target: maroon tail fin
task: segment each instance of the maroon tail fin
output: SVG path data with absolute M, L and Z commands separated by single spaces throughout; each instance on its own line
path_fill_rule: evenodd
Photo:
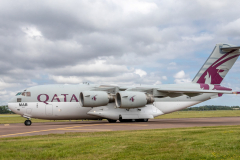
M 240 53 L 239 51 L 240 47 L 233 47 L 232 45 L 226 44 L 217 44 L 214 49 L 212 53 L 207 60 L 193 80 L 193 82 L 197 83 L 214 84 L 220 84 L 237 59 L 239 57 Z

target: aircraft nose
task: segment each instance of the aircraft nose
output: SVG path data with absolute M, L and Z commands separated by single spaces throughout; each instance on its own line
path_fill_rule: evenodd
M 12 111 L 14 112 L 14 103 L 16 103 L 16 98 L 14 96 L 8 103 L 8 108 Z
M 13 105 L 10 103 L 8 103 L 8 107 L 12 112 L 13 110 Z

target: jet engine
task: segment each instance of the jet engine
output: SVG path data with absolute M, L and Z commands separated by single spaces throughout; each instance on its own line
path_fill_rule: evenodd
M 114 102 L 114 97 L 110 95 L 106 92 L 102 91 L 84 91 L 80 93 L 80 103 L 81 103 L 83 107 L 93 107 L 104 106 L 111 102 Z
M 117 107 L 120 108 L 137 108 L 145 106 L 147 104 L 149 104 L 154 102 L 154 98 L 150 95 L 147 94 L 143 92 L 137 92 L 125 91 L 121 91 L 123 92 L 118 92 L 116 95 L 115 102 Z

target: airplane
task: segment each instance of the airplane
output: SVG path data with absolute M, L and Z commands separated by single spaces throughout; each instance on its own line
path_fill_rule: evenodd
M 220 97 L 224 94 L 239 94 L 240 92 L 234 91 L 230 88 L 221 86 L 221 83 L 226 75 L 240 55 L 240 46 L 236 46 L 228 44 L 216 44 L 216 45 L 211 54 L 197 74 L 191 83 L 179 84 L 145 85 L 137 87 L 129 86 L 111 85 L 91 84 L 87 83 L 70 85 L 63 84 L 45 85 L 36 86 L 28 88 L 18 93 L 9 101 L 8 106 L 12 111 L 26 118 L 25 125 L 28 126 L 32 125 L 31 118 L 54 120 L 78 120 L 85 119 L 92 120 L 107 119 L 109 123 L 114 123 L 118 120 L 121 122 L 148 122 L 149 119 L 183 109 L 214 98 Z

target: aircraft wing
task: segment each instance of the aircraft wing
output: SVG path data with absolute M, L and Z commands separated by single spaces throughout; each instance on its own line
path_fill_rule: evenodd
M 239 94 L 240 92 L 227 91 L 219 90 L 205 90 L 199 89 L 201 90 L 186 89 L 177 89 L 165 88 L 161 88 L 156 90 L 160 92 L 176 93 L 184 93 L 182 94 L 187 93 L 215 93 L 230 94 Z

